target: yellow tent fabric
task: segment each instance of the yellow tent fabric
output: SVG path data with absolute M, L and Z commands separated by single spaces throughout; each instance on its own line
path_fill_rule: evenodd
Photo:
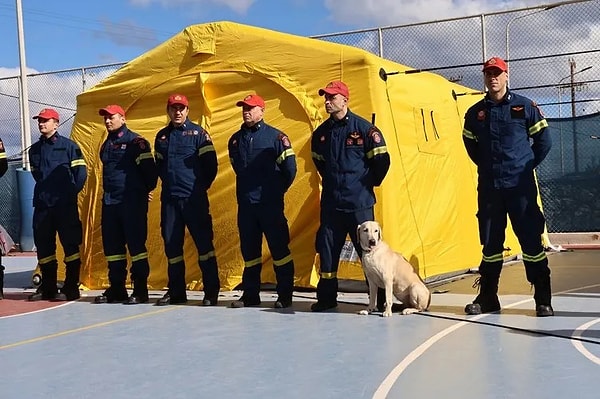
M 297 178 L 286 196 L 286 212 L 291 232 L 291 249 L 296 268 L 296 286 L 313 288 L 318 280 L 318 258 L 315 253 L 314 241 L 319 222 L 319 178 L 311 160 L 310 134 L 327 116 L 318 90 L 332 80 L 342 80 L 350 86 L 350 110 L 370 120 L 375 115 L 376 123 L 385 136 L 392 166 L 382 186 L 377 189 L 376 218 L 382 223 L 385 240 L 397 251 L 402 252 L 424 278 L 477 266 L 481 255 L 476 222 L 476 173 L 463 147 L 461 131 L 464 111 L 476 100 L 476 96 L 451 97 L 452 90 L 463 92 L 470 90 L 431 73 L 404 74 L 409 68 L 356 48 L 228 22 L 191 26 L 159 46 L 130 62 L 95 87 L 79 95 L 72 137 L 80 144 L 89 168 L 89 179 L 80 197 L 80 207 L 84 230 L 82 283 L 91 288 L 107 287 L 108 282 L 100 230 L 102 187 L 102 166 L 97 154 L 106 134 L 98 109 L 108 104 L 118 103 L 126 110 L 128 126 L 153 143 L 156 132 L 167 124 L 166 99 L 172 93 L 184 93 L 190 100 L 190 119 L 206 128 L 211 135 L 218 155 L 219 173 L 209 192 L 222 289 L 229 290 L 240 284 L 243 268 L 236 223 L 235 177 L 228 160 L 227 141 L 241 124 L 241 112 L 235 103 L 249 93 L 259 93 L 266 101 L 265 121 L 288 134 L 297 156 L 298 170 Z M 167 282 L 167 265 L 160 233 L 159 185 L 150 204 L 148 245 L 151 268 L 149 287 L 163 289 Z M 193 290 L 201 288 L 195 248 L 190 238 L 185 239 L 186 278 Z M 359 262 L 343 262 L 339 278 L 364 279 Z M 263 282 L 275 282 L 270 255 L 265 242 L 263 249 Z M 401 72 L 385 81 L 379 77 L 379 69 Z M 507 244 L 513 252 L 519 250 L 511 234 Z

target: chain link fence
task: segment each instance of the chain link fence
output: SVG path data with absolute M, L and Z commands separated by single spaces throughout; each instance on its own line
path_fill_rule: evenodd
M 475 92 L 484 90 L 481 63 L 492 56 L 499 56 L 509 61 L 509 85 L 511 89 L 534 100 L 541 106 L 550 124 L 554 145 L 547 159 L 537 168 L 539 185 L 547 219 L 549 232 L 600 232 L 600 151 L 600 81 L 597 77 L 600 73 L 600 0 L 558 2 L 536 7 L 432 22 L 316 36 L 315 38 L 358 47 L 418 70 L 434 72 L 470 88 Z
M 490 56 L 499 56 L 509 60 L 511 89 L 538 102 L 548 118 L 552 131 L 554 145 L 547 159 L 538 169 L 540 188 L 550 232 L 600 231 L 600 202 L 596 200 L 600 191 L 600 79 L 596 78 L 600 72 L 600 0 L 560 2 L 529 8 L 438 21 L 317 36 L 313 38 L 354 46 L 416 69 L 436 73 L 470 88 L 473 92 L 484 90 L 481 63 Z M 58 109 L 62 119 L 59 132 L 69 136 L 76 109 L 76 96 L 115 72 L 122 64 L 112 64 L 46 73 L 28 75 L 30 113 L 35 116 L 44 106 Z M 15 239 L 19 237 L 19 209 L 14 169 L 21 167 L 21 125 L 18 77 L 0 78 L 0 135 L 6 146 L 11 169 L 0 182 L 0 222 Z M 37 129 L 32 127 L 32 143 L 37 139 Z M 393 77 L 401 80 L 402 74 Z
M 22 153 L 27 150 L 22 148 L 21 127 L 22 121 L 20 108 L 19 77 L 0 78 L 0 137 L 4 144 L 9 162 L 9 170 L 0 180 L 0 223 L 12 237 L 14 241 L 18 243 L 21 230 L 21 211 L 18 196 L 18 187 L 16 169 L 22 168 Z M 27 76 L 29 104 L 31 116 L 37 115 L 41 109 L 48 107 L 56 109 L 61 117 L 59 131 L 64 136 L 69 138 L 76 109 L 76 99 L 77 95 L 114 73 L 123 63 L 43 73 L 31 74 Z M 39 136 L 38 129 L 32 120 L 31 133 L 31 143 L 37 141 Z

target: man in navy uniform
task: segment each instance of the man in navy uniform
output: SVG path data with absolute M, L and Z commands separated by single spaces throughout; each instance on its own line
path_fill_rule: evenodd
M 32 175 L 35 181 L 33 200 L 34 209 L 33 222 L 34 243 L 37 249 L 37 256 L 42 278 L 41 284 L 37 292 L 29 296 L 29 300 L 75 300 L 79 298 L 79 280 L 81 263 L 80 254 L 80 245 L 82 241 L 82 227 L 78 211 L 77 198 L 85 183 L 87 176 L 86 164 L 78 144 L 58 133 L 59 115 L 55 109 L 45 108 L 35 117 L 41 135 L 38 141 L 31 146 L 29 153 Z M 56 238 L 57 232 L 64 250 L 66 269 L 64 284 L 59 293 L 57 287 L 57 277 Z
M 242 277 L 243 296 L 239 300 L 232 302 L 231 306 L 236 308 L 259 305 L 262 262 L 262 238 L 264 234 L 271 253 L 277 284 L 276 288 L 278 297 L 274 305 L 275 309 L 291 307 L 294 283 L 294 265 L 289 246 L 290 237 L 288 224 L 284 212 L 284 195 L 294 180 L 296 173 L 296 159 L 288 136 L 264 122 L 265 103 L 262 97 L 252 93 L 235 104 L 242 109 L 243 123 L 239 131 L 232 135 L 228 144 L 230 161 L 236 174 L 236 193 L 238 205 L 238 212 L 237 216 L 241 250 L 244 261 L 244 269 Z
M 319 312 L 337 307 L 338 284 L 337 273 L 341 251 L 348 234 L 359 256 L 363 255 L 356 231 L 358 225 L 365 221 L 374 220 L 375 188 L 381 184 L 390 166 L 390 159 L 383 135 L 377 127 L 349 110 L 349 90 L 346 84 L 340 81 L 333 81 L 319 91 L 319 95 L 324 96 L 326 112 L 331 116 L 313 132 L 311 142 L 312 159 L 322 179 L 320 226 L 316 238 L 316 249 L 320 258 L 320 279 L 317 286 L 317 302 L 311 306 L 312 311 Z M 378 289 L 378 308 L 382 310 L 386 291 Z
M 187 302 L 183 245 L 186 226 L 197 247 L 199 257 L 198 261 L 202 274 L 204 294 L 203 306 L 216 306 L 220 287 L 217 263 L 213 243 L 213 233 L 212 218 L 209 211 L 208 191 L 217 174 L 217 156 L 210 135 L 206 130 L 188 120 L 189 104 L 186 95 L 174 94 L 167 99 L 167 113 L 171 122 L 158 132 L 155 139 L 155 158 L 162 184 L 161 197 L 161 229 L 168 261 L 168 292 L 157 301 L 157 305 L 181 304 Z
M 470 315 L 500 311 L 501 307 L 497 294 L 500 274 L 503 262 L 504 241 L 508 215 L 523 252 L 523 258 L 527 279 L 534 287 L 534 295 L 537 317 L 552 316 L 550 271 L 541 238 L 546 221 L 537 204 L 538 193 L 533 170 L 544 160 L 551 147 L 551 140 L 547 122 L 536 103 L 527 98 L 512 92 L 508 88 L 508 69 L 505 61 L 497 57 L 491 57 L 483 66 L 484 80 L 488 91 L 485 97 L 470 108 L 465 115 L 463 139 L 468 155 L 477 166 L 478 176 L 478 210 L 477 215 L 483 256 L 479 268 L 479 294 L 471 304 L 466 305 L 465 312 Z
M 125 113 L 120 105 L 109 105 L 99 110 L 99 115 L 103 117 L 108 134 L 100 150 L 100 158 L 103 163 L 102 235 L 104 251 L 108 264 L 108 276 L 110 285 L 104 293 L 95 298 L 96 303 L 122 302 L 126 304 L 148 303 L 148 294 L 147 281 L 150 271 L 146 246 L 148 202 L 151 191 L 157 186 L 157 170 L 149 142 L 127 127 Z M 134 290 L 129 297 L 126 289 L 127 267 L 127 250 L 128 248 L 131 260 L 130 272 Z

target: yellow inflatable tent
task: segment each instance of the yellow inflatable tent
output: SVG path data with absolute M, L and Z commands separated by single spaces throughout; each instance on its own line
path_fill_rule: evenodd
M 350 109 L 368 120 L 374 118 L 386 139 L 391 158 L 391 168 L 382 186 L 377 189 L 376 218 L 381 222 L 385 240 L 396 250 L 403 253 L 424 279 L 478 266 L 481 255 L 476 222 L 476 173 L 463 147 L 461 131 L 464 112 L 479 96 L 452 97 L 452 89 L 459 93 L 471 90 L 431 73 L 405 73 L 409 68 L 356 48 L 228 22 L 191 26 L 159 46 L 130 62 L 93 88 L 79 95 L 72 136 L 81 146 L 89 168 L 89 179 L 79 199 L 84 231 L 82 283 L 91 288 L 102 288 L 108 285 L 106 261 L 103 255 L 100 228 L 102 188 L 102 166 L 97 154 L 106 134 L 98 109 L 108 104 L 118 103 L 126 110 L 128 126 L 153 143 L 156 132 L 168 123 L 165 110 L 167 97 L 173 93 L 182 93 L 190 99 L 190 119 L 206 128 L 210 132 L 218 155 L 219 173 L 209 192 L 215 236 L 214 240 L 223 290 L 231 290 L 240 283 L 243 269 L 236 224 L 235 178 L 228 158 L 227 141 L 241 124 L 241 111 L 234 104 L 249 93 L 259 93 L 266 101 L 265 121 L 288 134 L 297 156 L 298 170 L 297 178 L 286 196 L 286 212 L 291 232 L 291 249 L 296 268 L 296 286 L 313 288 L 318 280 L 318 258 L 315 253 L 314 239 L 319 223 L 319 178 L 311 160 L 310 134 L 327 116 L 318 90 L 332 80 L 342 80 L 350 86 Z M 150 206 L 148 247 L 151 267 L 149 284 L 152 289 L 163 289 L 167 282 L 167 265 L 160 234 L 159 185 Z M 186 237 L 185 250 L 187 280 L 191 289 L 201 289 L 197 255 L 191 238 Z M 340 268 L 340 278 L 363 279 L 360 263 L 347 260 Z M 274 282 L 271 259 L 265 243 L 263 250 L 263 282 Z M 518 245 L 510 234 L 507 246 L 518 252 Z M 384 81 L 379 71 L 400 72 Z

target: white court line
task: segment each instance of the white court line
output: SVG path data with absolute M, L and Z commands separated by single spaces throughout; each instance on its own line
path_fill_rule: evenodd
M 596 356 L 590 352 L 586 349 L 581 341 L 573 340 L 572 343 L 577 350 L 584 356 L 591 361 L 600 366 L 600 358 Z M 600 318 L 586 323 L 577 328 L 572 335 L 573 338 L 582 338 L 582 332 L 583 332 L 595 324 L 600 322 Z
M 50 310 L 61 308 L 65 306 L 69 305 L 74 302 L 72 301 L 66 301 L 68 302 L 62 304 L 46 308 L 33 311 L 15 314 L 12 315 L 0 316 L 0 319 L 4 319 L 22 316 L 38 313 Z
M 382 382 L 372 397 L 374 399 L 385 399 L 397 380 L 404 371 L 428 349 L 440 340 L 451 333 L 468 324 L 472 321 L 478 320 L 490 314 L 482 314 L 468 319 L 470 321 L 461 321 L 441 331 L 427 340 L 416 348 L 401 361 L 386 377 Z M 600 284 L 596 284 L 554 293 L 554 295 L 558 295 L 600 286 Z M 516 302 L 503 307 L 504 309 L 515 307 L 533 300 L 533 297 L 528 299 Z M 585 348 L 582 349 L 587 352 Z

